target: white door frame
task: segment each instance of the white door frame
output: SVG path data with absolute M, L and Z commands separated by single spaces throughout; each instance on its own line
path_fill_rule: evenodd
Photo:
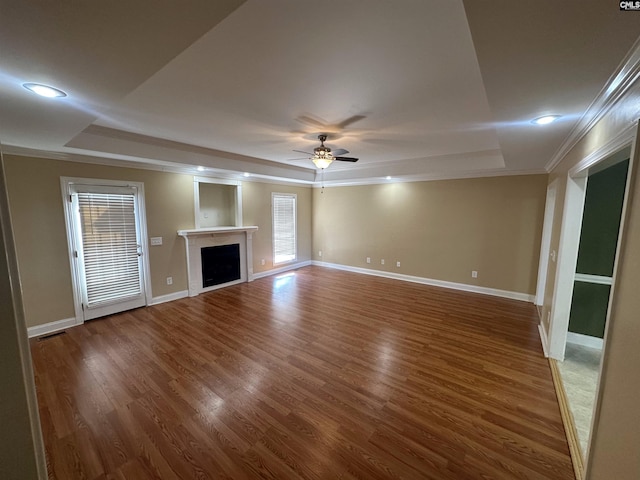
M 556 194 L 558 181 L 556 178 L 552 183 L 548 185 L 546 198 L 543 228 L 540 252 L 540 257 L 535 305 L 542 306 L 544 303 L 545 290 L 547 281 L 547 276 L 550 253 L 551 239 L 552 230 L 555 212 Z
M 146 305 L 151 305 L 152 296 L 150 278 L 147 226 L 146 211 L 144 200 L 144 182 L 119 181 L 89 178 L 61 177 L 61 188 L 66 227 L 68 251 L 72 281 L 74 303 L 75 321 L 76 325 L 84 323 L 84 316 L 82 306 L 82 289 L 81 284 L 82 280 L 76 267 L 75 256 L 76 245 L 75 230 L 73 226 L 74 216 L 71 199 L 71 186 L 76 185 L 107 186 L 116 187 L 135 187 L 138 207 L 140 238 L 142 249 L 142 272 Z
M 550 314 L 550 322 L 548 336 L 549 350 L 549 357 L 563 362 L 564 358 L 577 260 L 587 181 L 589 169 L 623 149 L 631 145 L 636 133 L 637 122 L 628 127 L 613 139 L 592 153 L 577 164 L 568 172 L 561 228 L 554 288 Z
M 586 190 L 588 169 L 584 169 L 572 176 L 570 172 L 567 176 L 566 188 L 556 271 L 554 293 L 550 312 L 549 347 L 549 356 L 558 360 L 564 360 L 566 342 L 574 283 Z

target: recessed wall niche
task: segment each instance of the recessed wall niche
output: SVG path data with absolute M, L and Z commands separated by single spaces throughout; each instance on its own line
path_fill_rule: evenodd
M 195 223 L 195 228 L 207 228 L 229 226 L 242 226 L 242 203 L 241 182 L 229 180 L 203 177 L 194 177 Z

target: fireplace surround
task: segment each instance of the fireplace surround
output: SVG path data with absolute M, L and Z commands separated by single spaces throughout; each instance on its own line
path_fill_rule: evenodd
M 180 230 L 176 233 L 185 239 L 189 287 L 189 296 L 195 296 L 201 293 L 243 282 L 253 281 L 252 234 L 259 228 L 255 226 L 244 226 L 242 227 L 217 227 Z M 210 255 L 215 263 L 216 249 L 208 250 L 214 247 L 223 247 L 237 245 L 239 278 L 235 274 L 229 266 L 223 266 L 221 261 L 219 265 L 209 266 L 213 272 L 218 271 L 220 279 L 213 281 L 207 278 L 208 274 L 203 271 L 203 255 L 206 260 Z M 233 248 L 216 250 L 219 254 L 225 251 L 229 253 Z

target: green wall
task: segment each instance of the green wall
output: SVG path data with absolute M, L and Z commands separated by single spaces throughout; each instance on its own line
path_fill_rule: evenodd
M 589 176 L 587 186 L 577 266 L 577 273 L 607 276 L 612 276 L 622 208 L 629 160 L 626 160 L 597 173 Z
M 614 264 L 629 161 L 625 160 L 589 176 L 587 186 L 576 272 L 579 273 L 612 277 Z M 610 286 L 583 282 L 575 282 L 570 316 L 569 331 L 603 339 Z

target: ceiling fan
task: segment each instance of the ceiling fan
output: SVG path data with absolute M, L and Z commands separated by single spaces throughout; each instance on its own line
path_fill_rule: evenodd
M 327 134 L 321 134 L 317 136 L 321 143 L 319 147 L 314 148 L 313 153 L 297 150 L 293 150 L 296 152 L 305 154 L 310 156 L 310 158 L 316 166 L 321 169 L 325 169 L 334 161 L 357 162 L 358 158 L 341 156 L 350 152 L 344 149 L 338 149 L 334 151 L 324 145 L 324 143 L 327 139 Z

